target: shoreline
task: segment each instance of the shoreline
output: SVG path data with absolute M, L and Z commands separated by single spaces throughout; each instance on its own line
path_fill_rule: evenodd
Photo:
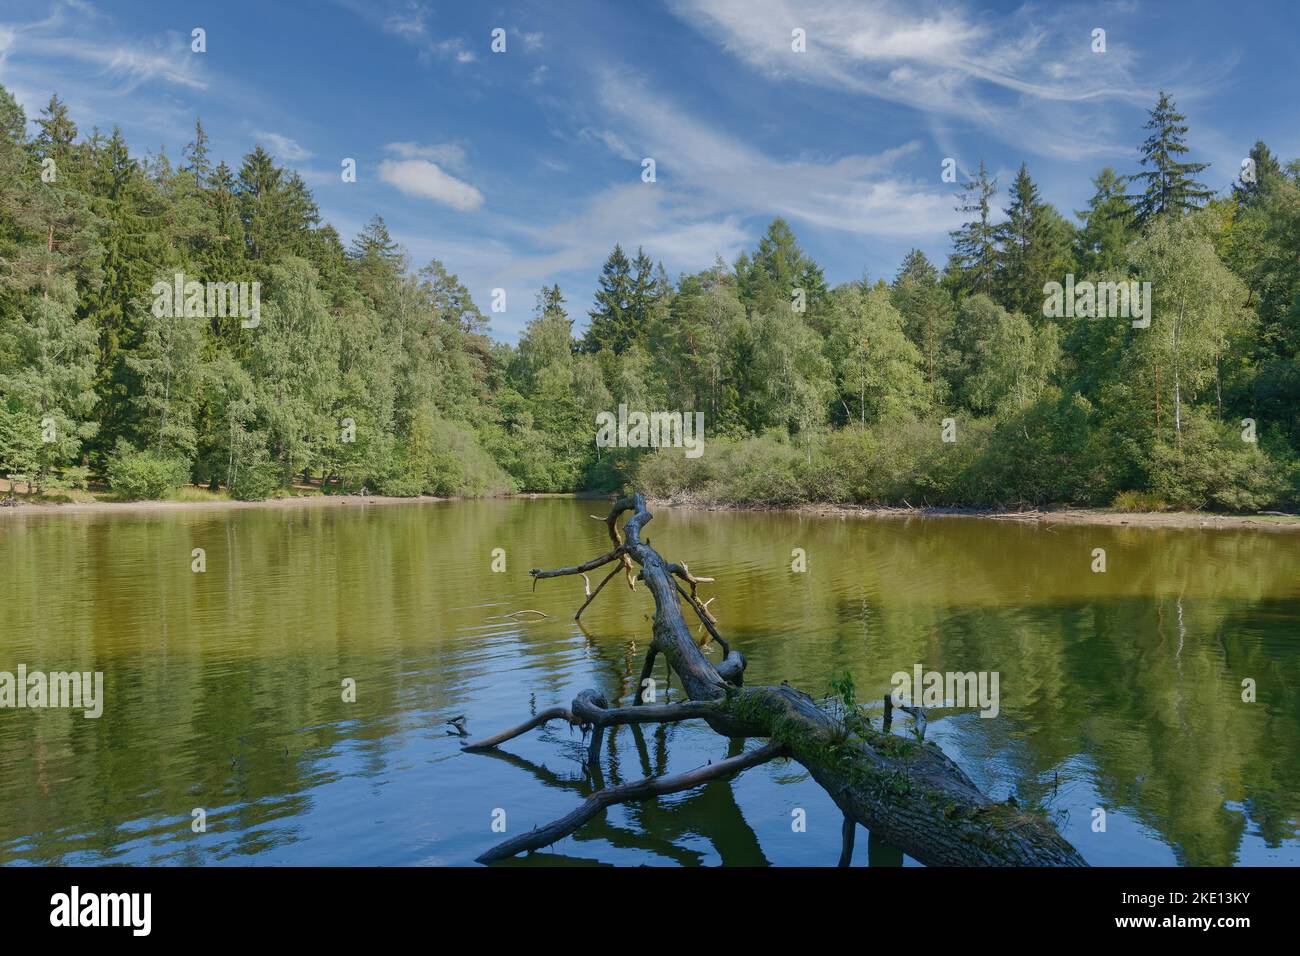
M 1064 507 L 1022 511 L 1012 511 L 954 507 L 912 507 L 810 503 L 797 505 L 735 504 L 648 496 L 648 503 L 673 510 L 780 513 L 827 517 L 881 519 L 939 518 L 996 520 L 1048 525 L 1087 525 L 1194 529 L 1251 529 L 1269 531 L 1300 531 L 1300 515 L 1269 514 L 1229 515 L 1204 512 L 1124 512 L 1112 510 Z M 309 494 L 254 501 L 214 498 L 209 501 L 113 501 L 100 499 L 68 502 L 19 502 L 13 507 L 0 507 L 0 519 L 8 515 L 65 514 L 151 513 L 190 510 L 266 509 L 381 506 L 438 503 L 475 499 L 430 496 L 408 497 Z M 548 499 L 611 500 L 615 496 L 596 492 L 526 493 L 497 497 L 528 500 Z
M 303 507 L 332 507 L 406 504 L 447 502 L 458 499 L 429 496 L 411 497 L 392 497 L 377 495 L 315 495 L 290 496 L 254 501 L 214 498 L 210 501 L 181 501 L 163 500 L 113 501 L 100 499 L 85 501 L 28 503 L 21 501 L 11 507 L 0 507 L 0 520 L 7 515 L 130 513 L 144 513 L 195 510 L 269 509 Z
M 1268 531 L 1300 531 L 1300 515 L 1280 514 L 1229 515 L 1206 512 L 1123 512 L 1114 510 L 1067 507 L 1017 511 L 956 507 L 906 507 L 879 505 L 842 505 L 826 503 L 809 503 L 797 505 L 736 504 L 664 498 L 647 498 L 650 503 L 663 507 L 682 510 L 705 511 L 784 513 L 824 517 L 880 519 L 977 519 L 1007 521 L 1025 524 L 1115 526 L 1203 530 L 1250 529 Z

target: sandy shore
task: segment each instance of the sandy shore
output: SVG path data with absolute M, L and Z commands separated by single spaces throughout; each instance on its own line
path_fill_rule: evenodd
M 1059 525 L 1102 525 L 1159 528 L 1216 529 L 1247 528 L 1270 531 L 1300 531 L 1300 515 L 1226 515 L 1201 512 L 1145 512 L 1131 513 L 1100 509 L 1063 508 L 1028 511 L 997 511 L 957 508 L 916 508 L 877 506 L 851 506 L 815 503 L 795 506 L 749 506 L 655 499 L 654 506 L 705 511 L 750 511 L 783 512 L 833 517 L 898 519 L 979 519 L 1041 524 L 1049 527 Z
M 23 516 L 39 514 L 142 513 L 194 510 L 262 509 L 283 509 L 368 506 L 446 502 L 453 499 L 424 496 L 415 498 L 401 497 L 338 495 L 303 495 L 257 501 L 241 501 L 230 499 L 214 498 L 210 501 L 144 501 L 122 502 L 102 500 L 67 502 L 22 502 L 12 507 L 0 507 L 0 519 L 9 516 Z
M 1056 525 L 1100 525 L 1161 528 L 1218 529 L 1247 528 L 1270 531 L 1300 531 L 1300 515 L 1226 515 L 1201 512 L 1161 512 L 1131 513 L 1100 509 L 1061 508 L 1030 511 L 996 511 L 956 508 L 916 508 L 877 506 L 849 506 L 817 503 L 795 506 L 738 505 L 651 498 L 653 507 L 707 511 L 746 511 L 783 512 L 832 517 L 899 519 L 906 518 L 981 519 Z M 10 507 L 0 507 L 0 521 L 6 516 L 44 514 L 143 513 L 211 509 L 283 509 L 427 504 L 459 500 L 427 496 L 414 498 L 373 495 L 306 495 L 245 502 L 217 497 L 209 501 L 151 501 L 121 502 L 105 500 L 23 503 Z M 522 499 L 564 498 L 600 501 L 608 497 L 590 493 L 571 494 L 524 494 L 513 496 Z

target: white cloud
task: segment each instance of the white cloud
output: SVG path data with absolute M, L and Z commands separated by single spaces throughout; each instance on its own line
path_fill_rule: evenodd
M 380 163 L 378 171 L 381 180 L 393 186 L 406 195 L 435 201 L 461 211 L 471 211 L 480 207 L 484 201 L 484 196 L 477 188 L 446 173 L 436 164 L 425 159 L 412 158 L 396 160 L 385 160 Z
M 266 145 L 274 157 L 281 162 L 293 162 L 309 158 L 314 154 L 305 149 L 293 139 L 278 133 L 263 131 L 255 131 L 254 135 L 258 141 Z
M 370 24 L 417 47 L 419 61 L 424 64 L 437 59 L 449 59 L 461 64 L 471 63 L 478 59 L 478 54 L 467 46 L 464 38 L 441 35 L 431 26 L 433 15 L 430 5 L 419 0 L 408 0 L 395 4 L 385 3 L 378 0 L 335 0 L 339 4 Z
M 394 142 L 387 144 L 384 149 L 404 159 L 429 159 L 449 169 L 462 170 L 466 168 L 466 150 L 458 143 L 422 144 L 411 142 Z
M 146 130 L 154 141 L 186 141 L 194 126 L 193 94 L 198 90 L 213 99 L 230 99 L 234 82 L 217 83 L 212 73 L 213 61 L 190 52 L 189 28 L 152 34 L 120 35 L 109 16 L 76 0 L 54 0 L 39 5 L 45 16 L 21 22 L 10 18 L 18 8 L 9 3 L 0 16 L 0 45 L 0 81 L 15 96 L 32 122 L 56 90 L 81 129 L 119 125 L 136 134 Z M 22 12 L 37 14 L 30 3 Z
M 1131 15 L 1114 6 L 1107 11 L 1108 49 L 1103 55 L 1091 51 L 1091 31 L 1095 18 L 1084 7 L 1025 4 L 1003 15 L 956 0 L 829 0 L 813 5 L 781 0 L 671 0 L 674 11 L 686 23 L 768 77 L 782 81 L 794 79 L 843 92 L 879 98 L 993 134 L 1016 146 L 1045 155 L 1070 156 L 1079 143 L 1078 158 L 1125 152 L 1119 141 L 1107 138 L 1116 104 L 1145 108 L 1155 101 L 1156 86 L 1176 83 L 1183 100 L 1211 87 L 1230 65 L 1199 64 L 1196 76 L 1169 77 L 1177 63 L 1157 64 L 1167 75 L 1157 84 L 1150 66 L 1144 71 L 1147 82 L 1135 80 L 1135 37 L 1121 29 Z M 806 30 L 806 52 L 792 52 L 790 34 L 795 26 Z
M 582 140 L 602 143 L 613 153 L 620 158 L 629 161 L 640 161 L 643 157 L 637 155 L 632 149 L 618 134 L 608 130 L 600 130 L 587 127 L 579 130 L 578 135 Z
M 97 70 L 96 77 L 116 82 L 115 93 L 124 94 L 133 92 L 144 84 L 156 81 L 198 90 L 206 89 L 208 84 L 201 76 L 198 56 L 191 54 L 188 36 L 171 33 L 140 39 L 104 39 L 97 33 L 78 33 L 77 22 L 70 22 L 60 5 L 44 20 L 22 25 L 0 24 L 0 62 L 7 67 L 14 64 L 29 65 L 60 60 L 73 60 Z
M 382 22 L 382 26 L 385 31 L 412 41 L 423 39 L 427 33 L 428 10 L 421 3 L 409 2 L 389 14 Z
M 431 45 L 428 49 L 438 56 L 451 57 L 458 63 L 462 64 L 472 62 L 477 59 L 477 54 L 467 48 L 463 39 L 459 37 L 453 37 Z
M 1052 12 L 1025 7 L 997 20 L 985 10 L 976 19 L 957 2 L 902 3 L 897 0 L 827 0 L 814 6 L 797 6 L 786 0 L 675 0 L 680 17 L 706 34 L 716 32 L 727 49 L 767 72 L 870 93 L 923 108 L 949 110 L 964 108 L 973 94 L 968 81 L 977 80 L 1032 96 L 1059 101 L 1147 95 L 1126 82 L 1127 55 L 1113 44 L 1104 56 L 1091 53 L 1090 32 L 1076 14 L 1065 17 L 1059 30 Z M 807 52 L 796 53 L 791 50 L 790 31 L 794 26 L 806 30 Z
M 920 144 L 913 141 L 875 155 L 850 155 L 831 160 L 806 157 L 775 159 L 715 127 L 699 121 L 674 107 L 660 92 L 651 94 L 613 71 L 607 71 L 597 79 L 602 102 L 618 132 L 582 130 L 579 135 L 600 139 L 624 159 L 644 155 L 656 158 L 658 187 L 690 191 L 702 210 L 749 215 L 782 216 L 845 232 L 878 237 L 940 235 L 957 225 L 952 192 L 939 186 L 933 169 L 920 163 Z M 630 139 L 644 153 L 635 153 L 625 142 Z

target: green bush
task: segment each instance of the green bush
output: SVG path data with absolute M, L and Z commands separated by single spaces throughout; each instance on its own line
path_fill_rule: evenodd
M 423 492 L 423 481 L 419 477 L 407 474 L 400 474 L 377 479 L 374 491 L 380 495 L 395 497 L 419 497 Z
M 282 486 L 282 477 L 280 468 L 266 456 L 239 471 L 230 492 L 234 499 L 246 501 L 260 501 L 273 496 Z
M 1121 491 L 1116 495 L 1112 506 L 1115 510 L 1132 513 L 1143 512 L 1161 512 L 1169 510 L 1169 504 L 1156 495 L 1145 492 L 1131 491 Z
M 1212 508 L 1233 511 L 1256 511 L 1283 497 L 1287 486 L 1285 465 L 1269 458 L 1256 443 L 1242 440 L 1238 429 L 1214 421 L 1202 413 L 1187 409 L 1179 436 L 1156 444 L 1152 452 L 1151 480 L 1152 490 L 1179 508 L 1190 509 Z
M 83 466 L 73 466 L 62 469 L 60 476 L 60 482 L 66 487 L 78 490 L 87 490 L 89 482 L 90 468 Z
M 773 434 L 738 440 L 719 438 L 707 443 L 701 458 L 686 458 L 681 448 L 666 448 L 640 457 L 636 473 L 636 486 L 652 496 L 725 503 L 792 504 L 809 500 L 808 491 L 803 487 L 805 451 Z
M 438 496 L 463 496 L 478 497 L 509 493 L 515 485 L 483 447 L 474 430 L 464 423 L 444 419 L 431 406 L 424 406 L 412 421 L 410 439 L 405 443 L 404 466 L 393 477 L 381 482 L 384 493 L 405 496 L 423 493 Z
M 108 461 L 107 476 L 111 488 L 118 497 L 125 500 L 159 500 L 189 480 L 190 463 L 182 458 L 137 451 L 126 443 L 119 441 L 117 448 Z

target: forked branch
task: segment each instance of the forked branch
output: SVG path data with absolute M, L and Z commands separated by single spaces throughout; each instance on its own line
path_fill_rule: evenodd
M 718 634 L 716 619 L 696 597 L 697 586 L 710 580 L 692 575 L 686 565 L 666 562 L 640 535 L 652 517 L 640 494 L 615 500 L 605 521 L 613 550 L 573 569 L 532 570 L 534 580 L 584 572 L 617 560 L 634 585 L 633 561 L 655 602 L 652 637 L 632 708 L 610 707 L 596 690 L 582 691 L 568 709 L 554 708 L 520 726 L 466 747 L 482 751 L 498 745 L 550 719 L 563 717 L 591 732 L 588 760 L 597 762 L 605 728 L 624 724 L 702 719 L 715 731 L 730 738 L 769 737 L 765 747 L 676 777 L 653 778 L 599 791 L 563 819 L 503 843 L 478 858 L 485 863 L 546 845 L 571 833 L 610 804 L 684 790 L 779 756 L 788 756 L 803 765 L 843 812 L 841 865 L 851 859 L 854 829 L 858 824 L 927 865 L 1087 865 L 1045 818 L 990 799 L 934 744 L 897 736 L 885 731 L 862 725 L 850 732 L 810 696 L 788 685 L 741 687 L 746 660 Z M 663 656 L 688 696 L 686 701 L 664 706 L 641 702 L 642 692 L 658 656 Z M 683 617 L 682 601 L 689 605 L 725 654 L 717 666 L 706 658 Z M 584 602 L 585 609 L 612 574 Z M 616 521 L 630 512 L 620 532 Z
M 784 755 L 786 749 L 780 743 L 770 742 L 761 747 L 675 776 L 648 777 L 631 783 L 611 787 L 594 792 L 577 808 L 558 820 L 502 842 L 478 857 L 477 861 L 484 864 L 508 858 L 522 852 L 545 847 L 570 834 L 611 805 L 689 790 L 713 780 L 724 779 L 745 770 Z

